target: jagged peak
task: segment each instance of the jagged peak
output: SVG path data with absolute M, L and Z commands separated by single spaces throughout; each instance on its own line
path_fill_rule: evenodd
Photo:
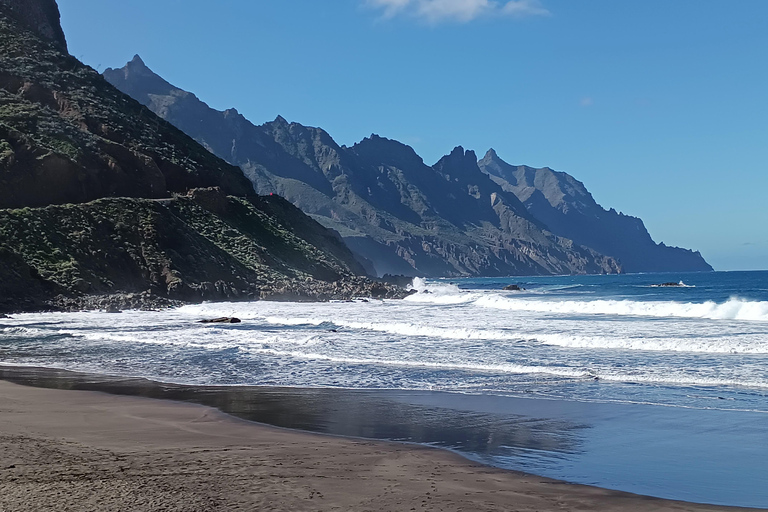
M 476 153 L 472 150 L 466 150 L 460 145 L 454 148 L 449 154 L 443 157 L 440 161 L 455 161 L 459 160 L 464 163 L 468 162 L 477 163 L 477 158 Z
M 359 142 L 354 145 L 357 146 L 368 143 L 375 143 L 378 145 L 396 145 L 406 147 L 410 147 L 394 139 L 390 139 L 386 137 L 383 137 L 377 134 L 373 133 L 368 137 L 366 137 Z
M 461 146 L 456 146 L 449 154 L 444 156 L 436 163 L 432 167 L 436 169 L 446 171 L 450 169 L 456 170 L 461 169 L 469 170 L 470 172 L 479 171 L 477 156 L 473 150 L 466 150 Z
M 352 149 L 359 152 L 370 155 L 375 154 L 387 161 L 402 163 L 406 161 L 411 161 L 419 164 L 423 164 L 423 160 L 411 146 L 397 140 L 379 136 L 377 133 L 370 136 L 353 145 Z
M 135 67 L 140 68 L 144 68 L 148 69 L 148 68 L 142 58 L 137 54 L 135 54 L 133 58 L 127 63 L 127 66 Z
M 111 75 L 117 73 L 125 76 L 126 80 L 131 75 L 140 76 L 144 78 L 150 77 L 172 88 L 178 89 L 170 84 L 148 67 L 140 56 L 137 54 L 121 68 L 107 68 L 104 72 L 105 76 Z
M 521 166 L 514 165 L 510 164 L 506 161 L 500 157 L 494 148 L 490 148 L 485 154 L 483 158 L 480 161 L 485 164 L 493 164 L 497 166 L 510 168 L 521 167 Z

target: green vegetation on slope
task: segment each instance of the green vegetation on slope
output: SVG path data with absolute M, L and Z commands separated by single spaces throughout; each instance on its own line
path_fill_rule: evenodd
M 0 210 L 0 266 L 16 270 L 15 274 L 3 276 L 5 310 L 20 300 L 28 303 L 17 305 L 17 309 L 38 308 L 51 294 L 36 296 L 28 290 L 58 292 L 72 297 L 150 291 L 155 295 L 181 300 L 230 300 L 272 298 L 315 300 L 342 299 L 357 294 L 397 296 L 397 291 L 352 275 L 344 263 L 293 234 L 289 229 L 247 200 L 221 194 L 215 189 L 206 189 L 168 200 L 124 198 L 104 199 L 82 204 L 55 205 L 39 208 Z

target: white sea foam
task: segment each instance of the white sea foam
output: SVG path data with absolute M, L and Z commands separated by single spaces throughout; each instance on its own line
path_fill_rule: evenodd
M 712 378 L 697 376 L 684 376 L 677 374 L 652 374 L 648 375 L 634 374 L 612 373 L 607 372 L 594 374 L 597 379 L 614 382 L 645 384 L 664 384 L 678 386 L 693 386 L 710 387 L 733 386 L 764 389 L 768 389 L 768 381 L 762 380 L 748 380 L 717 378 Z
M 552 377 L 626 383 L 666 384 L 676 386 L 701 386 L 705 387 L 738 386 L 768 389 L 768 381 L 760 380 L 743 380 L 663 373 L 650 374 L 626 373 L 589 368 L 577 368 L 507 364 L 465 363 L 450 361 L 430 361 L 406 359 L 364 358 L 346 357 L 317 353 L 264 348 L 251 350 L 252 352 L 309 361 L 321 361 L 337 364 L 383 366 L 440 370 L 454 370 L 479 373 L 526 375 L 548 375 Z
M 627 337 L 579 336 L 555 334 L 539 334 L 532 337 L 537 340 L 549 345 L 570 348 L 593 349 L 612 349 L 652 351 L 686 352 L 720 354 L 768 354 L 768 339 L 763 335 L 746 335 L 727 337 L 710 338 L 706 337 L 690 338 L 668 337 Z
M 610 349 L 731 354 L 768 354 L 768 338 L 763 334 L 684 338 L 679 337 L 615 336 L 588 336 L 559 333 L 466 328 L 452 328 L 406 323 L 386 323 L 346 321 L 335 319 L 267 317 L 267 321 L 276 325 L 310 325 L 317 326 L 325 323 L 345 328 L 378 332 L 411 337 L 426 337 L 457 340 L 531 341 L 568 348 L 595 349 Z
M 13 326 L 9 327 L 0 328 L 0 334 L 7 335 L 32 335 L 39 334 L 45 331 L 38 329 L 30 328 L 22 326 Z
M 413 279 L 412 288 L 418 292 L 404 299 L 411 302 L 419 302 L 435 304 L 457 304 L 474 300 L 477 296 L 472 293 L 462 291 L 459 287 L 452 283 L 434 282 L 430 282 L 418 277 Z
M 428 292 L 432 294 L 443 295 L 447 295 L 461 293 L 460 287 L 452 283 L 438 282 L 429 282 L 422 278 L 416 277 L 410 286 L 418 292 L 423 293 Z
M 748 397 L 763 408 L 763 389 L 768 388 L 768 303 L 737 298 L 722 302 L 653 301 L 659 292 L 630 283 L 635 300 L 613 300 L 596 286 L 572 285 L 570 280 L 539 287 L 539 292 L 508 293 L 499 290 L 463 289 L 449 283 L 418 280 L 414 284 L 420 292 L 403 301 L 378 301 L 351 303 L 296 303 L 258 302 L 199 304 L 162 312 L 127 312 L 119 316 L 96 313 L 14 315 L 0 326 L 0 353 L 3 362 L 34 362 L 47 366 L 86 368 L 208 383 L 247 383 L 290 386 L 341 385 L 372 387 L 500 390 L 508 392 L 528 391 L 589 400 L 597 389 L 601 399 L 626 399 L 683 403 L 686 387 L 713 386 L 724 387 L 745 386 L 762 390 L 757 393 L 716 389 L 717 396 Z M 244 321 L 235 325 L 198 324 L 199 319 L 233 315 Z M 699 291 L 672 290 L 668 297 L 694 298 L 704 293 Z M 600 300 L 587 300 L 595 289 Z M 629 387 L 612 383 L 631 383 Z
M 491 340 L 520 340 L 523 336 L 519 333 L 515 333 L 498 330 L 456 327 L 452 328 L 410 323 L 364 322 L 343 320 L 331 317 L 325 318 L 291 318 L 270 316 L 264 319 L 271 324 L 291 326 L 304 325 L 318 326 L 326 323 L 345 328 L 378 332 L 407 336 L 434 337 L 446 339 Z
M 655 302 L 651 301 L 611 300 L 576 301 L 547 301 L 509 298 L 494 294 L 480 297 L 475 301 L 476 306 L 513 311 L 528 311 L 544 313 L 563 314 L 637 316 L 664 318 L 686 318 L 720 320 L 736 320 L 768 322 L 768 301 L 749 301 L 733 298 L 723 303 L 709 301 L 702 303 L 684 303 L 667 301 Z
M 261 349 L 253 349 L 252 352 L 309 360 L 318 360 L 342 364 L 385 366 L 408 367 L 445 370 L 461 370 L 488 373 L 539 374 L 547 374 L 560 377 L 581 378 L 594 376 L 588 371 L 563 367 L 544 367 L 510 364 L 465 363 L 449 361 L 429 361 L 405 359 L 361 358 L 336 356 L 324 354 L 263 348 Z

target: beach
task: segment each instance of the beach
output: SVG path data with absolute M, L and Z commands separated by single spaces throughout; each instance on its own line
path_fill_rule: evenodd
M 360 510 L 531 511 L 580 510 L 695 511 L 736 509 L 662 500 L 563 482 L 479 465 L 443 450 L 405 444 L 377 442 L 292 431 L 240 420 L 204 406 L 87 391 L 45 389 L 0 382 L 0 508 L 3 512 L 46 510 L 76 511 L 83 510 Z
M 92 487 L 101 485 L 104 499 L 140 499 L 138 503 L 118 503 L 113 509 L 165 509 L 150 500 L 185 503 L 183 510 L 228 509 L 260 509 L 277 502 L 276 509 L 300 509 L 298 497 L 311 495 L 310 509 L 406 510 L 436 503 L 445 510 L 521 509 L 554 510 L 565 499 L 562 509 L 610 510 L 618 497 L 641 496 L 726 507 L 768 508 L 768 443 L 768 373 L 768 295 L 768 272 L 685 275 L 685 286 L 662 288 L 654 284 L 674 280 L 666 275 L 546 277 L 523 281 L 524 292 L 499 292 L 506 280 L 426 281 L 421 292 L 401 301 L 362 301 L 334 303 L 211 303 L 158 311 L 17 314 L 0 322 L 0 380 L 28 386 L 4 392 L 0 418 L 8 447 L 1 462 L 4 501 L 59 495 L 76 503 L 99 496 Z M 62 463 L 22 465 L 21 454 L 43 460 L 56 454 Z M 224 316 L 240 318 L 236 324 L 204 324 L 199 320 Z M 175 420 L 170 412 L 192 411 L 193 419 Z M 24 505 L 0 504 L 0 511 L 30 509 Z M 50 482 L 50 491 L 31 489 L 42 481 Z M 114 461 L 131 461 L 120 470 Z M 103 503 L 89 509 L 110 509 Z

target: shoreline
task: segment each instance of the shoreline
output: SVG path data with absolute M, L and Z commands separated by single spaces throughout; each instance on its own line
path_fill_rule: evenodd
M 282 287 L 261 289 L 259 294 L 238 296 L 211 292 L 210 297 L 202 293 L 195 296 L 175 297 L 161 291 L 150 289 L 141 292 L 129 291 L 101 294 L 97 293 L 84 295 L 62 294 L 51 296 L 0 297 L 0 319 L 12 315 L 35 313 L 99 311 L 119 313 L 123 310 L 150 311 L 169 309 L 208 302 L 254 302 L 263 301 L 286 302 L 325 302 L 354 300 L 360 298 L 375 300 L 389 299 L 396 300 L 405 298 L 416 292 L 398 284 L 397 276 L 379 278 L 364 276 L 348 276 L 332 282 L 317 279 L 309 283 L 294 281 L 287 282 Z
M 56 376 L 72 372 L 16 367 L 19 373 L 37 374 L 37 385 L 70 387 L 64 390 L 33 387 L 33 378 L 24 386 L 5 381 L 14 367 L 3 367 L 0 386 L 0 444 L 4 444 L 0 476 L 0 510 L 30 510 L 19 499 L 33 488 L 44 504 L 47 491 L 62 492 L 113 506 L 140 508 L 138 502 L 128 503 L 124 490 L 140 480 L 156 505 L 176 506 L 159 489 L 179 488 L 179 510 L 226 510 L 244 504 L 271 507 L 276 510 L 331 509 L 407 510 L 411 508 L 454 510 L 554 510 L 585 508 L 592 510 L 760 510 L 674 501 L 579 485 L 480 464 L 451 451 L 419 445 L 324 435 L 246 421 L 208 406 L 110 393 L 108 382 L 158 385 L 142 379 L 115 378 L 91 376 L 90 386 L 107 392 L 74 390 L 71 382 Z M 41 461 L 42 453 L 55 454 L 53 464 Z M 233 482 L 222 478 L 222 473 L 238 477 Z M 73 503 L 71 510 L 88 510 Z M 253 490 L 254 482 L 267 487 Z

